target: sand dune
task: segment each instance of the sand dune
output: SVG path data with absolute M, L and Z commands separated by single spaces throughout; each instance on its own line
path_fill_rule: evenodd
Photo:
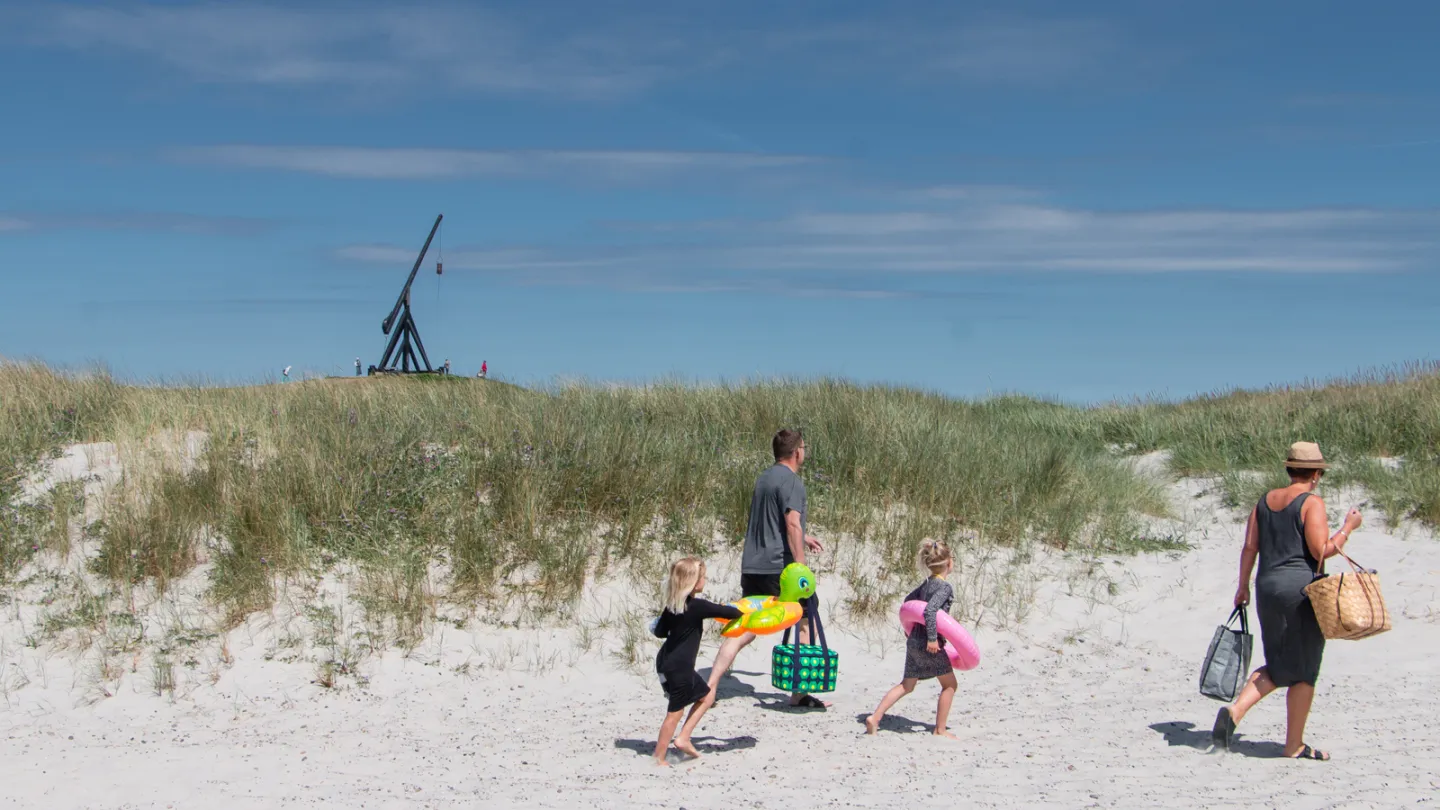
M 1211 753 L 1207 734 L 1218 704 L 1197 694 L 1197 668 L 1214 627 L 1228 614 L 1241 526 L 1192 482 L 1173 488 L 1194 550 L 1090 563 L 1056 554 L 1038 556 L 1034 573 L 1045 577 L 1027 621 L 1006 629 L 978 626 L 983 664 L 961 677 L 950 725 L 960 741 L 930 736 L 937 686 L 924 684 L 896 706 L 877 737 L 865 737 L 860 720 L 901 673 L 903 640 L 896 626 L 846 621 L 839 576 L 820 575 L 831 643 L 841 654 L 840 686 L 829 712 L 791 710 L 770 686 L 767 638 L 743 652 L 696 740 L 707 756 L 659 770 L 647 759 L 664 710 L 658 685 L 646 669 L 655 645 L 643 642 L 637 667 L 619 663 L 614 639 L 584 649 L 573 623 L 539 629 L 445 624 L 408 657 L 394 651 L 365 662 L 360 675 L 331 690 L 315 684 L 315 664 L 276 655 L 276 621 L 260 617 L 228 636 L 229 662 L 211 682 L 188 676 L 174 698 L 157 697 L 143 670 L 121 676 L 110 698 L 82 699 L 80 666 L 70 653 L 26 648 L 11 605 L 0 628 L 8 684 L 0 711 L 0 806 L 56 808 L 464 807 L 733 808 L 768 807 L 1399 807 L 1440 799 L 1440 709 L 1435 660 L 1440 651 L 1440 543 L 1422 531 L 1399 537 L 1374 524 L 1356 533 L 1349 550 L 1379 571 L 1395 619 L 1392 633 L 1360 642 L 1330 642 L 1308 737 L 1335 757 L 1329 764 L 1278 759 L 1284 728 L 1284 701 L 1272 696 L 1246 718 L 1234 754 Z M 734 561 L 716 560 L 710 591 L 719 599 L 734 596 Z M 707 668 L 716 644 L 707 638 L 700 664 Z M 1349 503 L 1332 492 L 1332 507 Z

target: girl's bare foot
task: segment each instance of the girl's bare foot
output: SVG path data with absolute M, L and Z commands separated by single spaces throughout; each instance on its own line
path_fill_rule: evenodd
M 693 745 L 689 739 L 682 740 L 676 739 L 673 744 L 678 749 L 692 758 L 697 759 L 701 758 L 701 754 Z
M 864 722 L 866 727 L 866 733 L 869 735 L 875 735 L 878 731 L 879 718 L 878 718 L 873 715 L 867 717 Z
M 935 736 L 942 736 L 947 738 L 952 739 L 958 740 L 958 738 L 952 733 L 947 730 L 937 729 L 934 733 Z
M 655 758 L 655 763 L 657 767 L 669 767 L 669 764 L 664 757 L 660 758 Z

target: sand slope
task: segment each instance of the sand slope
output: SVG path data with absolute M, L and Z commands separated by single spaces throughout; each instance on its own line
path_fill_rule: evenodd
M 7 666 L 24 669 L 30 684 L 9 690 L 0 711 L 0 807 L 89 808 L 432 807 L 667 807 L 671 808 L 1029 806 L 1054 807 L 1399 807 L 1440 799 L 1440 711 L 1435 662 L 1440 650 L 1440 542 L 1421 533 L 1399 538 L 1371 525 L 1355 535 L 1349 550 L 1378 570 L 1396 623 L 1393 632 L 1367 641 L 1330 643 L 1308 737 L 1336 757 L 1328 764 L 1277 759 L 1285 728 L 1283 699 L 1267 698 L 1241 726 L 1236 754 L 1208 753 L 1208 730 L 1219 704 L 1196 693 L 1197 668 L 1215 626 L 1227 616 L 1241 526 L 1188 484 L 1174 492 L 1186 512 L 1194 551 L 1103 562 L 1089 583 L 1115 582 L 1114 593 L 1050 579 L 1027 622 L 1013 629 L 978 628 L 984 659 L 979 669 L 963 674 L 950 725 L 960 742 L 930 737 L 937 687 L 930 682 L 899 703 L 877 737 L 865 737 L 860 720 L 898 677 L 904 660 L 898 628 L 849 626 L 838 609 L 837 577 L 821 578 L 832 645 L 841 651 L 841 685 L 828 712 L 791 711 L 769 685 L 768 638 L 746 649 L 696 739 L 708 756 L 659 770 L 647 758 L 664 711 L 658 686 L 643 666 L 626 670 L 603 645 L 581 654 L 569 629 L 450 628 L 407 657 L 393 652 L 366 665 L 367 684 L 329 690 L 313 684 L 313 665 L 263 659 L 264 632 L 234 633 L 229 647 L 235 659 L 215 683 L 192 688 L 178 699 L 156 697 L 141 672 L 124 679 L 112 698 L 80 702 L 63 654 L 50 656 L 48 674 L 34 672 L 40 658 L 10 651 Z M 710 591 L 727 599 L 738 576 L 719 565 Z M 1056 556 L 1036 563 L 1072 569 L 1077 562 Z M 700 665 L 707 668 L 716 646 L 707 639 Z

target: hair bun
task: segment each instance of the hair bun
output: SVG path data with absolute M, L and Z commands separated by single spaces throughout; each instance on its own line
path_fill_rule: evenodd
M 922 541 L 918 555 L 920 564 L 924 567 L 933 569 L 938 565 L 953 558 L 948 545 L 943 539 L 931 538 Z

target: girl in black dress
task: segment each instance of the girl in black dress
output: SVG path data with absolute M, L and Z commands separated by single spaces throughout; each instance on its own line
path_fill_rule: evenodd
M 906 660 L 902 681 L 887 692 L 874 713 L 865 720 L 867 734 L 875 734 L 884 715 L 901 697 L 912 692 L 919 680 L 937 678 L 942 688 L 938 702 L 934 735 L 955 738 L 947 729 L 948 714 L 958 684 L 945 647 L 945 640 L 938 637 L 937 618 L 939 612 L 949 610 L 953 602 L 953 590 L 945 578 L 954 568 L 951 552 L 943 541 L 929 539 L 921 545 L 919 556 L 921 565 L 929 571 L 930 576 L 901 601 L 919 600 L 928 603 L 924 613 L 925 623 L 914 625 L 907 639 Z
M 666 585 L 666 603 L 652 630 L 655 636 L 666 639 L 656 656 L 656 671 L 668 701 L 667 715 L 662 725 L 654 754 L 657 765 L 667 766 L 666 753 L 686 705 L 692 708 L 674 743 L 677 748 L 693 759 L 701 755 L 691 742 L 691 735 L 706 710 L 703 700 L 711 694 L 708 683 L 694 669 L 705 621 L 718 618 L 735 619 L 742 615 L 735 606 L 712 603 L 697 596 L 706 586 L 704 561 L 694 557 L 685 557 L 673 563 Z

